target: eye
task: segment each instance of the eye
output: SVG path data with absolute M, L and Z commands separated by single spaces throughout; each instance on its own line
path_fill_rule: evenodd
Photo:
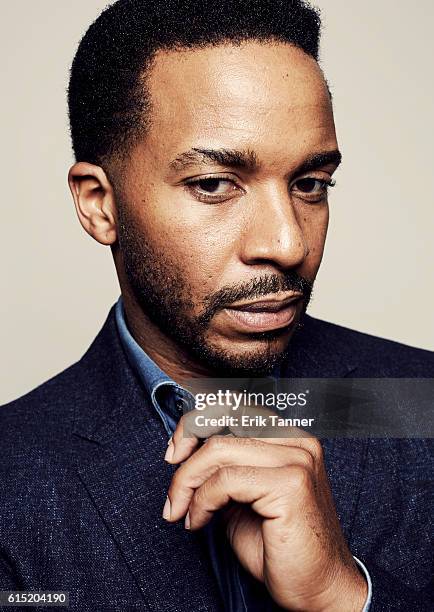
M 196 199 L 208 202 L 217 202 L 229 199 L 239 192 L 239 188 L 233 180 L 227 178 L 213 176 L 187 180 L 185 186 Z
M 233 190 L 234 186 L 232 182 L 228 180 L 217 178 L 207 178 L 199 180 L 195 183 L 197 189 L 205 193 L 210 194 L 217 194 L 219 195 L 227 193 Z
M 332 179 L 326 180 L 313 177 L 306 177 L 297 180 L 293 185 L 293 189 L 298 196 L 312 202 L 318 202 L 325 199 L 329 187 L 333 187 L 336 183 Z

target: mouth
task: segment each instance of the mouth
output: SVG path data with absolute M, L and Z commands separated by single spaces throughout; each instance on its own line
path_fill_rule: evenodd
M 261 298 L 260 300 L 233 304 L 225 309 L 226 313 L 236 325 L 238 331 L 243 332 L 258 332 L 269 331 L 287 327 L 293 322 L 297 312 L 297 308 L 303 297 L 301 294 L 275 294 L 267 298 Z

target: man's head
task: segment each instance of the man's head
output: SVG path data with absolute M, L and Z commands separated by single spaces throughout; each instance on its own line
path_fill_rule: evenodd
M 339 162 L 329 91 L 317 62 L 319 26 L 318 14 L 301 2 L 266 0 L 209 3 L 204 0 L 168 2 L 121 0 L 103 13 L 85 35 L 73 63 L 69 93 L 71 129 L 77 164 L 70 171 L 70 182 L 80 220 L 88 232 L 99 241 L 112 247 L 124 297 L 138 309 L 149 334 L 164 343 L 166 352 L 194 360 L 211 371 L 252 375 L 270 370 L 283 356 L 296 325 L 305 309 L 322 256 L 328 221 L 327 186 Z

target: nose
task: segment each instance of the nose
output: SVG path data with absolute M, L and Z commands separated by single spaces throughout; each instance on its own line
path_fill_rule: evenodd
M 287 185 L 283 187 L 269 187 L 256 194 L 249 208 L 251 215 L 246 224 L 242 239 L 241 256 L 243 263 L 251 265 L 268 263 L 283 270 L 297 267 L 303 263 L 309 253 L 308 244 L 301 228 L 288 192 Z

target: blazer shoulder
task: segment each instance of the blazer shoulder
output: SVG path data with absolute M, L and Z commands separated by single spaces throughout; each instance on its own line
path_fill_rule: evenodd
M 44 460 L 49 457 L 57 463 L 70 463 L 71 455 L 73 451 L 72 436 L 78 425 L 92 429 L 99 419 L 105 417 L 112 408 L 120 404 L 130 383 L 126 361 L 119 339 L 112 307 L 102 328 L 80 360 L 33 390 L 19 398 L 0 407 L 0 468 L 18 461 L 18 465 L 35 463 L 35 457 Z
M 399 342 L 358 331 L 330 322 L 314 318 L 306 315 L 310 338 L 321 338 L 321 344 L 331 350 L 339 352 L 345 359 L 356 364 L 360 374 L 369 377 L 378 375 L 394 377 L 434 377 L 434 352 L 410 346 Z
M 77 365 L 76 363 L 55 376 L 19 398 L 0 406 L 0 418 L 1 446 L 6 453 L 17 451 L 24 446 L 31 447 L 46 445 L 54 448 L 59 440 L 70 434 L 74 418 L 74 407 L 82 391 L 82 382 Z
M 2 442 L 10 436 L 18 441 L 35 439 L 48 440 L 53 443 L 64 434 L 70 434 L 78 408 L 85 412 L 95 406 L 96 398 L 101 397 L 109 382 L 114 379 L 118 387 L 120 382 L 116 376 L 122 362 L 121 353 L 114 320 L 114 309 L 112 308 L 103 326 L 81 359 L 58 374 L 21 397 L 0 407 L 0 429 Z

